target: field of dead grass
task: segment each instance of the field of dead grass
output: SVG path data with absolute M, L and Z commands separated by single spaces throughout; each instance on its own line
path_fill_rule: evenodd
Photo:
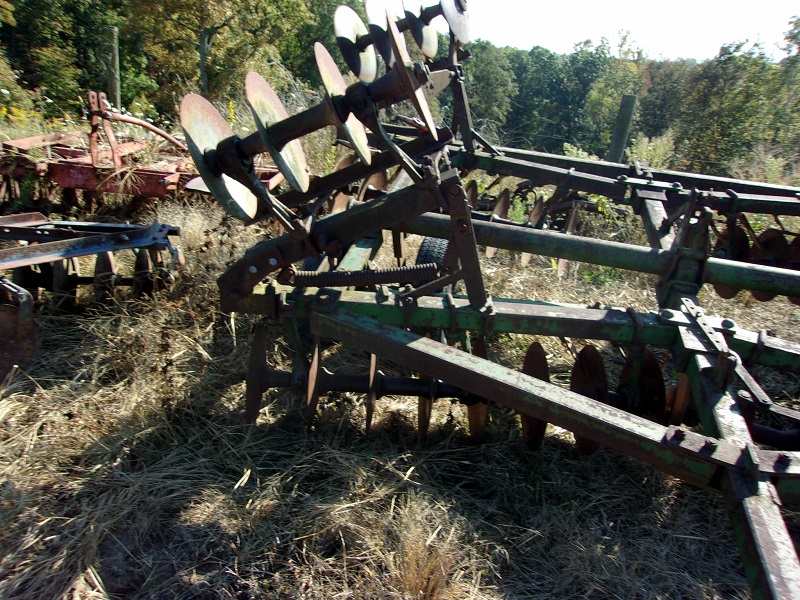
M 268 392 L 256 427 L 243 425 L 244 376 L 254 318 L 219 314 L 215 280 L 226 266 L 269 231 L 238 227 L 209 204 L 184 202 L 158 207 L 159 220 L 182 227 L 188 269 L 174 290 L 139 303 L 122 296 L 114 307 L 93 307 L 78 315 L 55 314 L 45 304 L 37 316 L 43 339 L 41 360 L 0 392 L 0 598 L 260 599 L 265 598 L 485 599 L 532 598 L 749 598 L 734 536 L 721 498 L 660 474 L 649 466 L 605 449 L 590 457 L 578 456 L 569 432 L 551 426 L 542 450 L 530 453 L 522 442 L 513 414 L 494 405 L 486 445 L 473 446 L 468 441 L 465 408 L 442 400 L 436 402 L 429 440 L 416 443 L 416 398 L 386 398 L 379 402 L 371 435 L 365 435 L 363 397 L 337 393 L 322 402 L 314 429 L 307 431 L 299 411 L 302 400 L 283 389 Z M 549 262 L 541 259 L 524 270 L 504 252 L 484 265 L 495 295 L 655 309 L 651 280 L 572 264 L 558 280 Z M 782 298 L 770 304 L 747 303 L 746 293 L 727 303 L 704 291 L 703 302 L 748 328 L 770 327 L 783 337 L 796 340 L 799 310 Z M 518 369 L 531 338 L 504 335 L 492 341 L 490 359 Z M 326 351 L 323 365 L 336 371 L 364 372 L 368 357 L 335 345 Z M 554 382 L 567 385 L 572 360 L 559 341 L 545 340 Z M 276 330 L 269 346 L 275 365 L 287 368 L 293 354 Z M 798 378 L 791 376 L 772 382 L 770 391 L 776 398 L 797 399 Z M 787 507 L 790 528 L 800 532 L 799 515 Z M 402 371 L 382 360 L 384 372 Z

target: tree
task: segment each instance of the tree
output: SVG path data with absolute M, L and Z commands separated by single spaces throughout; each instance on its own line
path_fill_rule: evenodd
M 471 44 L 469 48 L 473 58 L 464 66 L 465 76 L 465 83 L 472 111 L 477 118 L 491 122 L 500 127 L 504 124 L 518 90 L 511 64 L 508 55 L 504 50 L 496 48 L 489 42 L 480 40 Z
M 276 43 L 285 36 L 290 36 L 299 24 L 311 18 L 305 0 L 279 0 L 268 2 L 257 0 L 128 0 L 129 19 L 127 32 L 141 35 L 145 49 L 151 58 L 151 75 L 159 84 L 159 103 L 164 110 L 187 91 L 195 90 L 210 97 L 227 96 L 232 85 L 240 89 L 248 66 L 254 59 L 270 53 L 277 59 Z
M 726 175 L 730 162 L 745 155 L 761 145 L 774 143 L 777 130 L 778 114 L 774 99 L 780 95 L 779 67 L 770 61 L 759 46 L 744 50 L 743 44 L 723 46 L 716 58 L 702 64 L 691 72 L 684 98 L 685 102 L 676 131 L 678 149 L 682 156 L 684 168 Z

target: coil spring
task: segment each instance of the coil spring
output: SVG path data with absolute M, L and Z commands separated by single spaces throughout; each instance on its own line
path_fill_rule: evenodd
M 336 271 L 326 272 L 296 271 L 290 283 L 299 287 L 357 287 L 390 284 L 395 283 L 400 284 L 434 280 L 438 276 L 439 267 L 434 263 L 384 269 L 353 271 Z

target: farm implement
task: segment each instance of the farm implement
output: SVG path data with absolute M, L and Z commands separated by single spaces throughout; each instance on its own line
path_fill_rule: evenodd
M 800 345 L 763 332 L 747 331 L 728 318 L 707 315 L 697 297 L 704 284 L 726 299 L 745 289 L 758 301 L 784 296 L 800 304 L 800 240 L 787 224 L 800 215 L 800 189 L 604 161 L 588 160 L 492 146 L 473 129 L 461 66 L 469 36 L 467 0 L 443 0 L 435 6 L 399 15 L 387 13 L 382 2 L 367 2 L 368 28 L 352 10 L 340 6 L 335 15 L 336 34 L 344 59 L 359 81 L 348 86 L 327 50 L 318 43 L 314 50 L 327 95 L 318 105 L 290 117 L 270 85 L 257 73 L 247 74 L 245 93 L 259 131 L 245 138 L 236 137 L 216 109 L 199 95 L 186 96 L 181 107 L 181 120 L 192 157 L 206 185 L 229 214 L 249 224 L 271 217 L 286 233 L 253 246 L 218 278 L 222 310 L 263 315 L 267 324 L 256 330 L 247 375 L 246 420 L 256 423 L 264 393 L 275 387 L 290 388 L 305 398 L 304 416 L 310 426 L 322 395 L 344 391 L 366 394 L 366 430 L 370 430 L 375 402 L 387 395 L 417 396 L 419 438 L 428 432 L 432 402 L 441 397 L 465 403 L 473 441 L 484 440 L 490 402 L 519 413 L 522 437 L 533 450 L 543 443 L 548 422 L 573 432 L 578 452 L 590 454 L 604 446 L 644 461 L 691 484 L 724 494 L 754 597 L 800 598 L 800 563 L 781 510 L 781 501 L 800 501 L 800 412 L 773 402 L 754 376 L 754 367 L 800 372 Z M 490 297 L 481 264 L 481 247 L 520 253 L 524 265 L 535 255 L 655 275 L 657 307 L 650 311 Z M 487 339 L 497 333 L 594 340 L 576 354 L 569 390 L 550 383 L 547 359 L 541 343 L 530 344 L 521 372 L 487 361 Z M 639 217 L 649 242 L 647 246 L 570 235 L 582 210 L 619 210 Z M 326 126 L 336 126 L 353 154 L 328 175 L 310 180 L 298 138 Z M 322 348 L 332 339 L 371 354 L 369 371 L 361 375 L 332 373 L 323 367 Z M 266 326 L 280 323 L 298 354 L 291 372 L 271 368 Z M 253 157 L 267 152 L 294 189 L 274 196 L 254 172 Z M 513 192 L 478 196 L 477 188 L 461 179 L 475 171 L 522 180 Z M 611 387 L 597 343 L 609 343 L 623 354 L 626 363 L 615 389 Z M 453 94 L 453 119 L 448 127 L 435 124 L 427 101 L 447 89 Z M 443 14 L 451 29 L 448 56 L 437 61 L 432 19 Z M 391 239 L 397 266 L 380 269 L 370 267 L 386 232 Z M 389 108 L 408 100 L 415 113 L 396 124 L 383 122 Z M 378 370 L 383 359 L 425 375 L 393 378 Z M 412 63 L 401 32 L 409 30 L 426 59 Z M 408 257 L 405 234 L 425 236 L 415 265 Z M 509 219 L 509 208 L 515 202 L 526 207 L 523 221 Z M 378 76 L 377 55 L 388 65 L 385 75 Z M 757 232 L 755 216 L 772 224 Z M 670 375 L 661 371 L 670 356 Z M 402 176 L 386 175 L 397 166 Z

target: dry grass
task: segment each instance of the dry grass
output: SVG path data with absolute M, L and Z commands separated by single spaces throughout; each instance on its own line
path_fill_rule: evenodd
M 314 430 L 306 431 L 299 409 L 301 400 L 283 389 L 268 392 L 256 428 L 243 425 L 244 374 L 253 319 L 240 315 L 233 321 L 216 310 L 216 276 L 266 231 L 237 227 L 216 208 L 186 202 L 159 208 L 160 221 L 182 226 L 188 273 L 174 290 L 142 303 L 120 298 L 118 305 L 69 317 L 42 310 L 38 320 L 43 332 L 43 358 L 27 373 L 18 375 L 0 397 L 0 524 L 0 597 L 7 598 L 421 598 L 735 598 L 749 595 L 722 499 L 662 475 L 646 465 L 607 450 L 585 458 L 575 452 L 571 434 L 551 426 L 542 451 L 529 453 L 520 439 L 513 414 L 494 406 L 487 445 L 469 445 L 464 408 L 441 401 L 436 404 L 430 437 L 422 447 L 415 442 L 415 398 L 388 398 L 380 401 L 371 435 L 365 436 L 363 397 L 336 393 L 322 403 Z M 569 265 L 565 278 L 557 279 L 548 260 L 522 270 L 508 254 L 485 264 L 495 294 L 653 309 L 652 281 L 605 273 L 601 279 L 581 265 Z M 781 328 L 787 307 L 781 302 L 743 307 L 739 301 L 724 305 L 742 325 L 757 310 L 754 322 Z M 506 335 L 492 343 L 492 359 L 517 368 L 530 340 Z M 364 372 L 367 357 L 335 345 L 325 352 L 324 365 L 334 371 Z M 546 339 L 555 381 L 564 381 L 572 364 L 560 344 Z M 269 343 L 273 363 L 286 369 L 292 354 L 277 330 Z M 396 366 L 381 361 L 384 372 L 401 372 Z

